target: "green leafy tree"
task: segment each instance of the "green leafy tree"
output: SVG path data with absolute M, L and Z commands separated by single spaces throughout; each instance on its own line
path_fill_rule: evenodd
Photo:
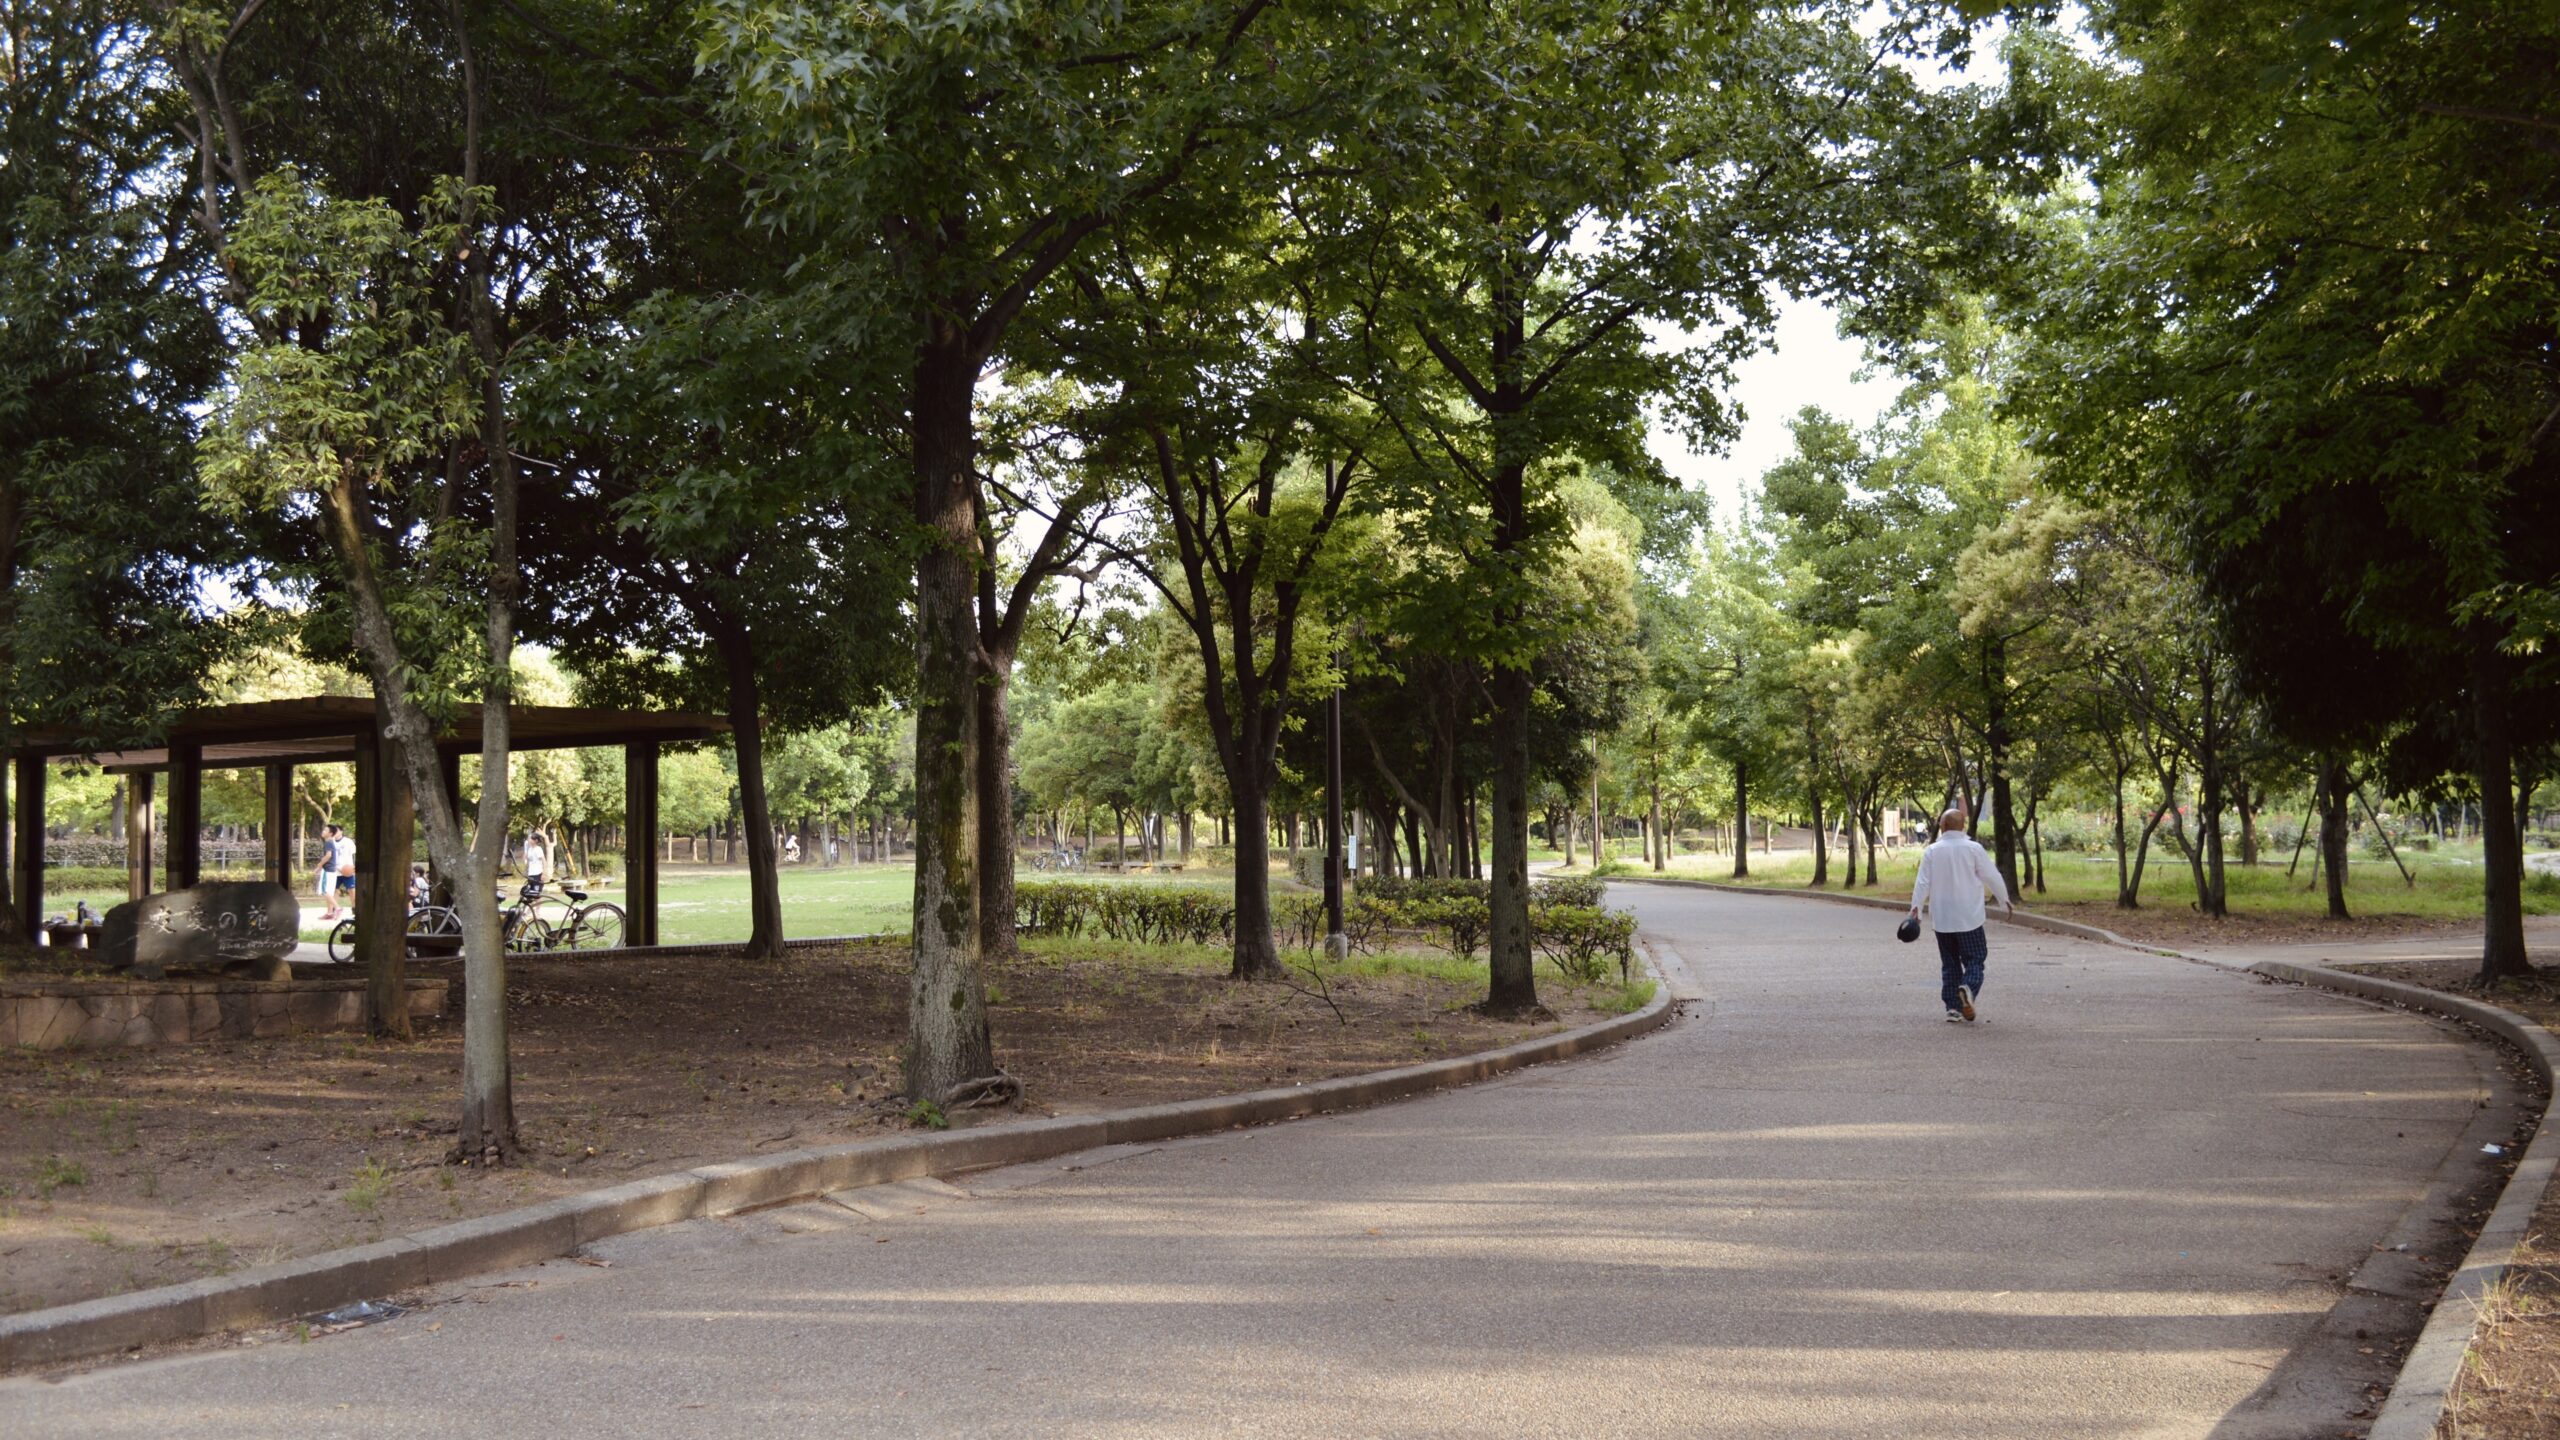
M 129 7 L 100 0 L 11 0 L 0 8 L 0 304 L 0 749 L 33 727 L 103 746 L 150 740 L 187 704 L 205 699 L 203 678 L 242 631 L 214 623 L 195 583 L 203 569 L 238 563 L 237 545 L 200 506 L 189 463 L 195 416 L 214 379 L 221 342 L 203 295 L 205 250 L 186 229 L 169 225 L 171 173 L 181 165 L 165 124 L 177 97 L 169 74 L 151 60 Z M 34 907 L 42 898 L 11 896 L 6 801 L 0 799 L 0 930 L 18 934 L 14 899 Z
M 1952 162 L 1979 97 L 1924 90 L 1897 60 L 1936 51 L 1964 33 L 1953 8 L 1903 6 L 1873 27 L 1858 6 L 1805 4 L 1748 11 L 1668 3 L 1619 11 L 1553 3 L 1431 11 L 1393 63 L 1422 119 L 1408 130 L 1385 125 L 1352 153 L 1392 234 L 1399 300 L 1378 353 L 1392 377 L 1380 396 L 1416 453 L 1445 468 L 1451 494 L 1429 512 L 1436 524 L 1471 530 L 1468 602 L 1452 619 L 1490 668 L 1493 831 L 1492 1012 L 1535 1007 L 1525 861 L 1534 686 L 1526 667 L 1544 638 L 1520 625 L 1532 577 L 1556 543 L 1556 504 L 1535 482 L 1542 459 L 1581 451 L 1605 459 L 1635 430 L 1633 408 L 1654 396 L 1678 399 L 1701 436 L 1724 432 L 1717 382 L 1766 328 L 1773 292 L 1859 294 L 1878 324 L 1939 283 L 1921 235 L 1984 236 L 1992 223 L 1976 169 Z M 1644 344 L 1647 323 L 1699 337 L 1688 349 L 1661 350 Z
M 975 391 L 1025 309 L 1114 217 L 1167 196 L 1203 151 L 1251 125 L 1240 97 L 1280 69 L 1251 38 L 1266 6 L 1177 0 L 1104 5 L 1075 0 L 1003 8 L 954 3 L 820 9 L 769 0 L 719 0 L 706 11 L 703 63 L 728 83 L 729 157 L 750 170 L 760 210 L 838 266 L 861 270 L 883 348 L 909 358 L 904 405 L 914 519 L 926 536 L 916 583 L 917 869 L 907 1079 L 911 1096 L 944 1099 L 1000 1083 L 979 977 L 983 873 L 982 838 L 979 689 L 989 667 L 979 622 L 981 475 Z

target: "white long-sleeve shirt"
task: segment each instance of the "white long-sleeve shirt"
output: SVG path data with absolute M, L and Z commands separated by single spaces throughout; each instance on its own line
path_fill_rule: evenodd
M 1911 904 L 1915 912 L 1927 905 L 1935 932 L 1958 934 L 1981 928 L 1986 924 L 1986 892 L 2006 899 L 2007 889 L 1987 851 L 1966 833 L 1947 830 L 1923 852 L 1917 867 Z

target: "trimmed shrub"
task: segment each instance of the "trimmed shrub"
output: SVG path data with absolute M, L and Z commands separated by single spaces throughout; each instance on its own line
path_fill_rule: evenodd
M 1490 929 L 1490 909 L 1485 901 L 1464 895 L 1409 901 L 1404 910 L 1418 925 L 1436 935 L 1438 945 L 1460 962 L 1472 962 L 1485 945 Z
M 1488 881 L 1451 877 L 1387 877 L 1373 876 L 1360 878 L 1357 882 L 1358 892 L 1379 900 L 1393 902 L 1461 897 L 1489 901 L 1490 885 Z
M 1636 920 L 1631 913 L 1609 911 L 1595 906 L 1551 905 L 1532 914 L 1532 943 L 1567 979 L 1583 985 L 1604 980 L 1609 962 L 1615 960 L 1623 981 L 1631 977 Z
M 1016 924 L 1025 934 L 1078 936 L 1090 933 L 1111 939 L 1143 943 L 1223 943 L 1232 940 L 1234 913 L 1232 899 L 1212 891 L 1189 886 L 1043 881 L 1016 885 Z
M 1531 902 L 1534 906 L 1600 907 L 1603 903 L 1606 881 L 1590 876 L 1557 876 L 1538 881 L 1531 890 Z

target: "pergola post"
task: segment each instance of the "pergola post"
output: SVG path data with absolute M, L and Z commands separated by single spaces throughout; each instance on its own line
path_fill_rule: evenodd
M 654 946 L 659 943 L 659 744 L 653 741 L 639 741 L 625 745 L 626 776 L 625 845 L 627 923 L 625 944 Z
M 181 890 L 197 884 L 201 877 L 202 786 L 202 745 L 174 741 L 169 748 L 170 758 L 166 829 L 166 852 L 169 889 Z
M 16 790 L 13 814 L 14 842 L 10 857 L 13 891 L 22 933 L 17 938 L 31 943 L 39 936 L 43 917 L 43 891 L 47 770 L 42 756 L 23 753 L 15 759 Z
M 407 882 L 412 852 L 413 797 L 404 772 L 390 757 L 378 733 L 358 735 L 355 752 L 355 817 L 356 869 L 354 957 L 367 976 L 367 1025 L 374 1034 L 407 1038 L 409 1033 L 405 976 Z
M 293 871 L 298 868 L 298 858 L 287 853 L 291 841 L 293 764 L 268 764 L 265 769 L 264 819 L 263 824 L 265 874 L 269 882 L 293 889 L 296 883 Z
M 136 771 L 127 777 L 128 900 L 139 901 L 151 894 L 154 865 L 154 800 L 156 775 L 149 771 Z
M 460 829 L 464 839 L 471 835 L 471 816 L 463 812 L 463 753 L 459 751 L 435 751 L 435 774 L 442 776 L 445 789 L 445 805 L 453 806 L 453 825 Z M 453 882 L 457 878 L 435 870 L 435 899 L 444 904 L 453 904 Z

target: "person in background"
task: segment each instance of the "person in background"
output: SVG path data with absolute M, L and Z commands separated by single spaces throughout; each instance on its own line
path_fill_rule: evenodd
M 326 904 L 323 920 L 338 919 L 337 892 L 337 869 L 339 862 L 338 842 L 343 832 L 337 824 L 328 824 L 323 827 L 322 838 L 323 846 L 315 877 L 315 892 Z
M 2015 915 L 2004 883 L 1988 853 L 1967 834 L 1968 817 L 1962 808 L 1951 808 L 1942 816 L 1939 835 L 1920 856 L 1909 914 L 1916 919 L 1927 906 L 1942 962 L 1942 998 L 1948 1023 L 1974 1022 L 1987 963 L 1986 893 L 2000 897 L 2006 912 Z
M 408 907 L 412 912 L 424 907 L 431 902 L 431 884 L 429 868 L 425 863 L 412 863 L 408 887 Z
M 524 894 L 529 898 L 541 896 L 549 871 L 549 850 L 545 835 L 537 829 L 528 832 L 523 847 L 525 874 Z

